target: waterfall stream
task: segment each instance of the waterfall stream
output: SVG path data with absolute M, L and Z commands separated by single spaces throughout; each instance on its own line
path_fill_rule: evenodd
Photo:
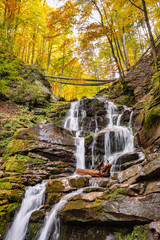
M 83 190 L 82 188 L 78 190 L 68 194 L 61 198 L 61 199 L 58 203 L 54 205 L 48 217 L 46 217 L 44 225 L 42 229 L 41 228 L 40 238 L 39 236 L 38 240 L 48 240 L 51 234 L 52 234 L 52 239 L 54 240 L 58 240 L 60 232 L 60 222 L 58 214 L 63 209 L 65 205 L 71 197 L 75 197 L 74 196 L 83 192 Z
M 44 195 L 46 187 L 46 183 L 41 183 L 43 184 L 37 184 L 36 186 L 32 187 L 28 187 L 26 190 L 24 198 L 22 202 L 21 207 L 17 215 L 16 215 L 12 225 L 7 234 L 5 238 L 5 240 L 22 240 L 24 239 L 27 232 L 29 220 L 31 216 L 32 213 L 40 208 L 44 203 Z
M 106 116 L 105 116 L 108 120 L 107 126 L 103 129 L 99 130 L 96 113 L 95 116 L 95 129 L 93 134 L 93 140 L 91 146 L 91 157 L 92 162 L 91 168 L 94 168 L 96 161 L 97 163 L 98 157 L 94 152 L 97 142 L 96 135 L 103 133 L 104 135 L 104 154 L 103 159 L 104 163 L 109 162 L 113 165 L 112 169 L 113 173 L 116 164 L 117 158 L 125 153 L 132 152 L 134 151 L 134 139 L 131 126 L 132 118 L 132 112 L 129 121 L 128 126 L 121 126 L 121 114 L 119 114 L 118 109 L 112 102 L 105 101 L 104 104 L 104 108 L 106 111 Z M 5 240 L 23 240 L 26 234 L 30 217 L 33 212 L 41 207 L 43 203 L 44 199 L 44 195 L 46 184 L 42 183 L 35 186 L 27 188 L 24 199 L 23 199 L 20 210 L 15 218 L 12 226 L 6 235 Z M 76 168 L 85 169 L 85 143 L 84 124 L 84 120 L 87 116 L 84 105 L 83 100 L 79 100 L 75 102 L 72 102 L 69 110 L 67 113 L 64 123 L 64 128 L 68 129 L 71 131 L 75 131 L 75 148 Z M 60 225 L 59 212 L 61 212 L 68 200 L 72 197 L 83 192 L 83 189 L 79 189 L 62 197 L 58 203 L 54 205 L 50 213 L 46 216 L 45 220 L 44 225 L 40 231 L 38 240 L 46 240 L 50 239 L 57 240 L 59 239 L 60 229 Z M 98 186 L 98 182 L 94 183 L 91 179 L 90 185 Z
M 86 116 L 86 112 L 83 108 L 83 101 L 78 100 L 77 102 L 72 102 L 71 105 L 70 109 L 67 114 L 64 124 L 64 128 L 66 128 L 70 130 L 71 131 L 76 131 L 75 145 L 76 147 L 75 155 L 76 159 L 76 169 L 78 168 L 85 169 L 85 140 L 83 136 L 83 120 Z M 82 107 L 81 111 L 79 110 L 80 106 Z

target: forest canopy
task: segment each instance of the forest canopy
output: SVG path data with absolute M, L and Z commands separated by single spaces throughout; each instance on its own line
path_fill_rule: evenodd
M 26 65 L 32 65 L 44 70 L 44 73 L 48 75 L 78 78 L 109 79 L 121 76 L 123 78 L 125 73 L 137 61 L 150 45 L 154 56 L 154 52 L 153 39 L 158 38 L 160 26 L 160 2 L 156 0 L 86 0 L 47 0 L 0 0 L 0 46 L 13 54 L 22 60 Z M 95 87 L 73 86 L 55 83 L 51 83 L 55 95 L 69 99 L 76 97 L 88 96 L 92 95 L 102 88 L 104 88 L 99 86 Z M 75 80 L 75 83 L 79 82 L 83 83 L 85 81 Z

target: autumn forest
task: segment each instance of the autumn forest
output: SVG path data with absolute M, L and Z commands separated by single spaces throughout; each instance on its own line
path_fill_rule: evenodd
M 149 31 L 146 23 L 146 19 L 144 9 L 144 2 L 152 35 L 154 39 L 158 38 L 160 26 L 160 3 L 156 0 L 132 0 L 134 1 L 126 0 L 96 0 L 63 0 L 65 1 L 52 0 L 48 1 L 44 0 L 0 0 L 0 44 L 21 59 L 27 64 L 36 66 L 43 69 L 49 75 L 79 78 L 108 79 L 115 78 L 119 76 L 123 77 L 126 71 L 135 63 L 151 44 Z M 52 84 L 55 95 L 72 98 L 78 96 L 92 94 L 101 88 L 99 87 L 81 87 L 67 86 L 56 83 Z

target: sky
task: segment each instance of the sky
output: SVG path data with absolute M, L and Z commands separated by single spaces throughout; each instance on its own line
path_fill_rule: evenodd
M 55 8 L 59 7 L 63 5 L 63 1 L 59 0 L 46 0 L 47 4 L 51 7 Z

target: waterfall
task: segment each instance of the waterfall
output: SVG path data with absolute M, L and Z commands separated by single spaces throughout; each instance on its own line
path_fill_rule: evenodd
M 106 109 L 106 117 L 108 120 L 107 126 L 103 129 L 99 131 L 97 119 L 97 115 L 95 113 L 95 130 L 89 134 L 93 134 L 93 139 L 91 147 L 92 167 L 93 169 L 98 159 L 96 155 L 94 150 L 96 146 L 97 142 L 97 135 L 100 133 L 104 134 L 104 151 L 102 155 L 104 163 L 110 162 L 112 165 L 112 171 L 113 173 L 115 168 L 116 162 L 118 157 L 126 153 L 134 151 L 134 138 L 132 130 L 132 120 L 133 112 L 131 112 L 129 121 L 128 126 L 121 126 L 121 118 L 122 114 L 119 114 L 117 106 L 110 102 L 106 101 L 104 104 L 104 108 Z M 37 184 L 37 185 L 33 187 L 28 187 L 26 190 L 25 196 L 22 202 L 21 207 L 19 211 L 14 220 L 13 224 L 7 234 L 4 240 L 24 240 L 26 235 L 29 221 L 32 213 L 37 210 L 41 208 L 44 203 L 44 194 L 47 183 Z M 86 112 L 84 108 L 84 104 L 83 100 L 79 100 L 75 102 L 72 102 L 69 110 L 66 115 L 64 123 L 64 128 L 68 129 L 71 131 L 75 131 L 75 144 L 76 148 L 75 155 L 77 161 L 76 164 L 76 168 L 85 169 L 85 144 L 84 131 L 85 127 L 84 124 L 84 120 L 86 116 Z M 69 200 L 73 197 L 83 192 L 83 188 L 76 191 L 69 193 L 62 197 L 60 201 L 53 206 L 51 212 L 47 214 L 47 215 L 44 221 L 44 224 L 38 236 L 38 240 L 47 240 L 49 239 L 58 240 L 60 235 L 60 221 L 59 214 L 63 209 Z M 97 179 L 92 178 L 89 180 L 90 186 L 99 187 L 101 179 Z M 62 181 L 65 187 L 69 186 L 68 179 L 63 179 Z
M 120 126 L 120 123 L 122 114 L 118 114 L 118 108 L 111 102 L 107 102 L 105 103 L 106 113 L 107 111 L 106 116 L 109 120 L 109 123 L 106 128 L 106 132 L 104 138 L 104 152 L 105 150 L 104 159 L 104 163 L 108 162 L 112 163 L 112 172 L 114 172 L 116 161 L 119 156 L 129 152 L 133 152 L 134 150 L 134 138 L 131 126 L 132 116 L 133 113 L 131 113 L 129 122 L 128 127 L 122 126 Z
M 66 128 L 70 130 L 71 131 L 76 131 L 76 135 L 75 142 L 76 150 L 75 154 L 76 160 L 76 168 L 86 169 L 85 168 L 85 140 L 83 135 L 83 131 L 84 127 L 83 124 L 83 120 L 86 116 L 86 112 L 83 107 L 83 101 L 81 100 L 79 100 L 75 102 L 72 102 L 69 110 L 67 113 L 67 115 L 64 124 L 64 128 Z M 80 109 L 81 106 L 81 111 Z
M 60 221 L 58 216 L 59 212 L 61 212 L 65 205 L 71 197 L 75 197 L 74 196 L 83 192 L 83 189 L 80 189 L 78 190 L 68 194 L 61 198 L 61 199 L 58 203 L 54 205 L 48 217 L 46 217 L 44 225 L 42 229 L 41 230 L 40 236 L 39 236 L 38 240 L 48 240 L 51 234 L 52 234 L 52 239 L 54 240 L 58 240 L 60 232 Z
M 46 186 L 46 183 L 41 183 L 43 184 L 37 184 L 36 186 L 32 187 L 28 187 L 26 190 L 25 195 L 23 200 L 19 211 L 17 215 L 16 215 L 12 225 L 7 234 L 5 238 L 5 240 L 22 240 L 24 239 L 27 232 L 29 220 L 31 216 L 32 213 L 40 208 L 44 203 L 44 194 Z

